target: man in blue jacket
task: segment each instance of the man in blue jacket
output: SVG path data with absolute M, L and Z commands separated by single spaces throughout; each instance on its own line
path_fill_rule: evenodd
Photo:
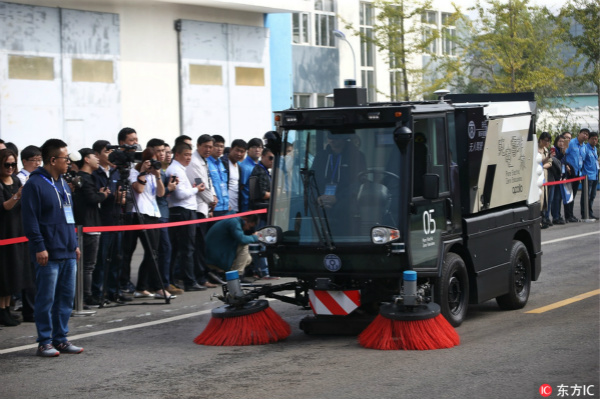
M 69 319 L 72 311 L 75 292 L 77 263 L 80 255 L 76 234 L 71 192 L 62 175 L 67 171 L 70 160 L 66 143 L 58 139 L 48 139 L 41 148 L 44 165 L 33 171 L 23 190 L 22 201 L 22 211 L 25 234 L 28 239 L 31 258 L 35 265 L 37 292 L 35 300 L 35 319 L 38 336 L 37 341 L 39 345 L 36 354 L 43 357 L 53 357 L 63 353 L 72 354 L 81 353 L 84 349 L 71 344 L 67 339 Z
M 216 222 L 207 233 L 205 255 L 208 267 L 221 273 L 232 270 L 237 270 L 243 277 L 244 269 L 253 261 L 248 251 L 248 244 L 258 242 L 258 237 L 255 235 L 245 235 L 244 232 L 253 229 L 256 225 L 258 221 L 257 215 L 253 214 L 240 217 L 227 219 Z
M 589 130 L 585 128 L 582 128 L 577 137 L 570 140 L 566 153 L 566 158 L 567 166 L 569 169 L 571 178 L 583 176 L 583 161 L 586 156 L 587 149 L 584 143 L 588 138 Z M 579 221 L 574 215 L 573 209 L 575 200 L 580 183 L 580 181 L 576 181 L 572 183 L 573 201 L 565 205 L 565 217 L 567 222 L 577 222 Z
M 584 218 L 584 196 L 588 195 L 589 218 L 598 220 L 598 217 L 593 214 L 592 207 L 596 194 L 599 175 L 598 155 L 597 151 L 598 137 L 598 132 L 590 132 L 588 136 L 588 141 L 586 145 L 586 154 L 583 163 L 583 174 L 587 176 L 588 180 L 588 193 L 582 193 L 581 202 L 581 210 L 582 218 Z

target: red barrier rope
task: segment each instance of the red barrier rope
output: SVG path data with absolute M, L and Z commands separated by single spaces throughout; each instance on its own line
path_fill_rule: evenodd
M 544 183 L 543 186 L 557 185 L 562 184 L 578 181 L 584 180 L 586 176 L 582 176 L 584 177 L 579 177 L 570 179 Z
M 260 214 L 267 213 L 267 209 L 261 209 L 259 210 L 251 211 L 228 215 L 210 218 L 168 223 L 152 224 L 127 225 L 113 226 L 97 226 L 83 227 L 83 233 L 98 232 L 105 232 L 126 231 L 150 229 L 164 228 L 211 222 L 254 214 Z M 20 237 L 0 240 L 0 246 L 28 242 L 27 237 Z

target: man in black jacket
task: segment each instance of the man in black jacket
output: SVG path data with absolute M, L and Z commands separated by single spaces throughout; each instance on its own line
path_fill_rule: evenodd
M 236 139 L 231 144 L 231 148 L 228 154 L 222 155 L 221 160 L 225 167 L 227 174 L 227 180 L 229 199 L 229 206 L 231 213 L 237 213 L 241 210 L 242 194 L 241 196 L 242 189 L 241 168 L 238 163 L 244 159 L 247 149 L 247 143 L 241 139 Z
M 99 161 L 94 151 L 89 148 L 79 149 L 82 159 L 77 162 L 79 169 L 78 175 L 81 180 L 81 185 L 75 192 L 73 196 L 74 200 L 74 213 L 76 224 L 86 227 L 89 226 L 101 226 L 98 204 L 105 200 L 111 191 L 106 187 L 102 187 L 99 191 L 96 187 L 95 177 L 91 175 L 94 170 L 98 169 Z M 102 298 L 92 297 L 92 279 L 97 257 L 100 239 L 100 232 L 92 232 L 83 234 L 83 242 L 84 256 L 83 260 L 84 284 L 84 303 L 88 306 L 96 306 L 101 304 Z

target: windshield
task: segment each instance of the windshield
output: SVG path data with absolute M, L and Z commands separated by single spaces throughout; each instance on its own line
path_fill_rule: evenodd
M 385 128 L 354 129 L 350 131 L 310 130 L 290 130 L 282 132 L 283 150 L 279 160 L 276 181 L 277 192 L 272 204 L 273 224 L 281 227 L 284 233 L 284 242 L 303 244 L 322 244 L 328 246 L 350 243 L 371 243 L 370 232 L 375 225 L 398 226 L 399 164 L 400 153 L 393 139 L 393 127 Z

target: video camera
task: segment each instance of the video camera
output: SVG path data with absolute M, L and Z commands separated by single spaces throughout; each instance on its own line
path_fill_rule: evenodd
M 123 145 L 110 145 L 106 146 L 106 150 L 114 150 L 109 156 L 109 161 L 113 164 L 118 167 L 125 167 L 132 163 L 136 163 L 141 162 L 142 158 L 141 146 L 139 144 L 133 145 L 121 144 Z

